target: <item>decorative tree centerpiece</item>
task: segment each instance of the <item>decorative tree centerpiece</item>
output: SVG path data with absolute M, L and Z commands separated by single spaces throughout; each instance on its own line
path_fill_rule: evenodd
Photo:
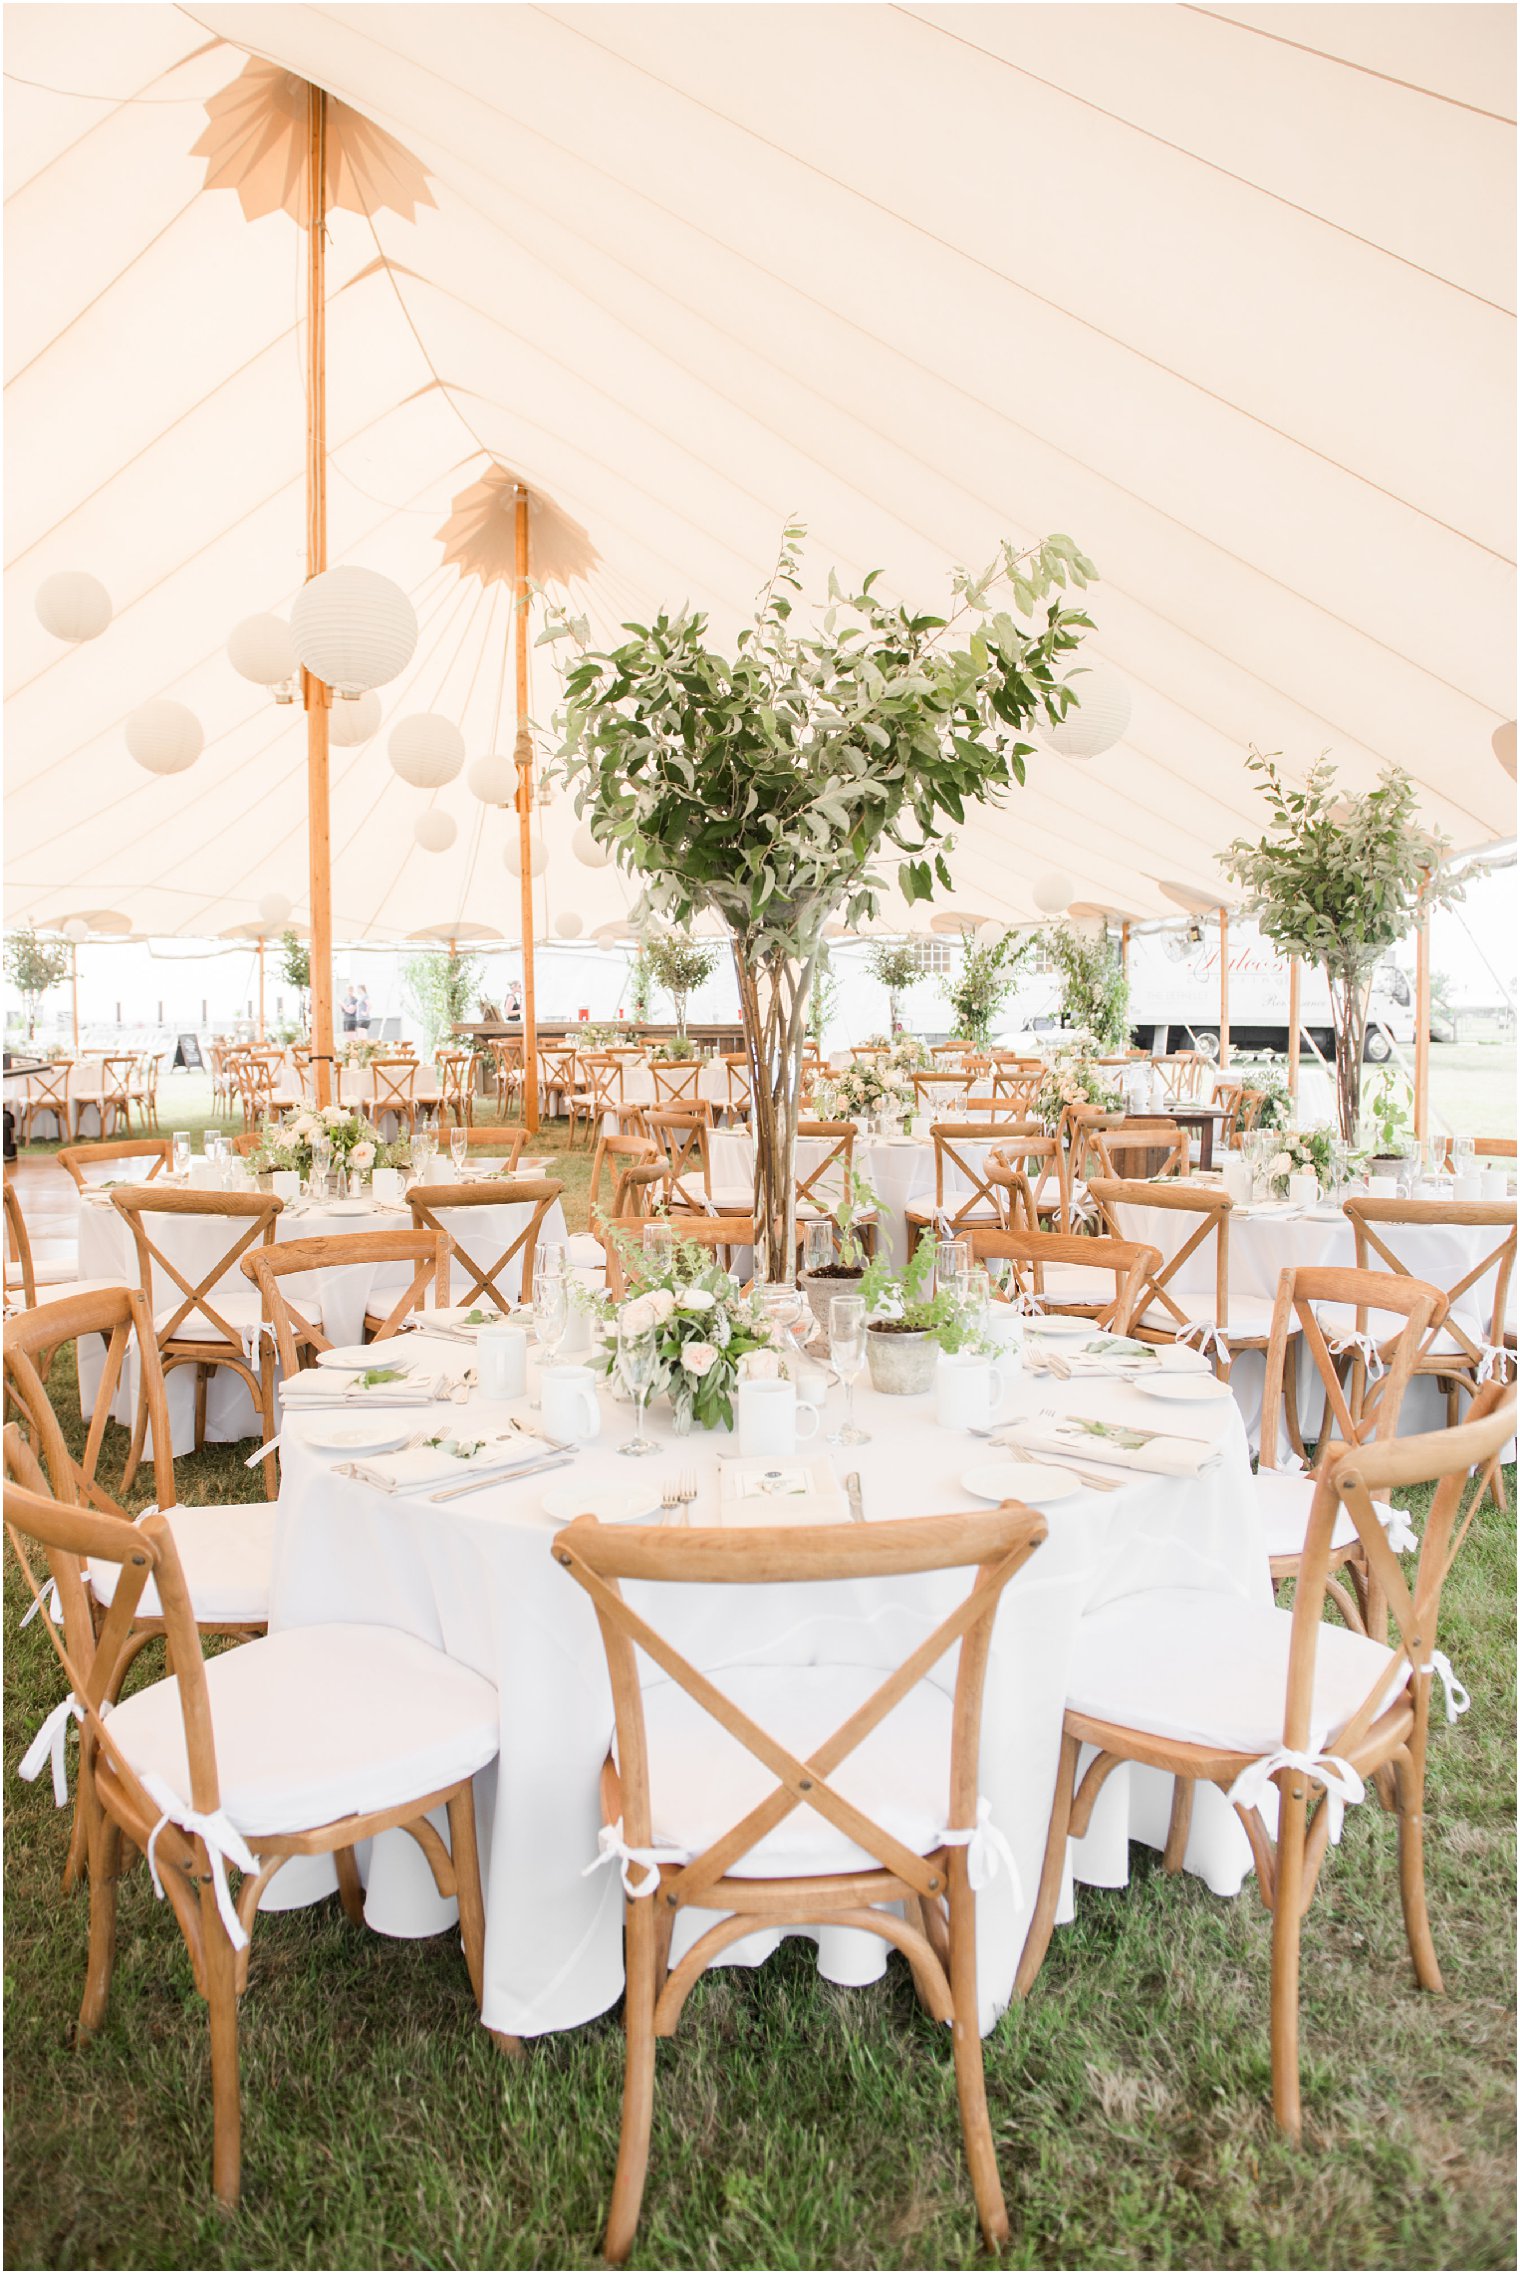
M 62 942 L 43 939 L 28 925 L 6 936 L 4 947 L 4 964 L 6 976 L 22 998 L 28 1040 L 35 1036 L 38 1012 L 46 994 L 68 977 L 71 969 L 70 948 Z
M 901 996 L 920 982 L 924 976 L 923 958 L 917 945 L 907 941 L 893 942 L 873 942 L 869 957 L 870 975 L 887 990 L 889 1006 L 889 1028 L 892 1035 L 897 1035 L 902 1029 Z
M 474 954 L 453 954 L 434 952 L 408 957 L 401 972 L 406 1003 L 422 1029 L 426 1051 L 431 1058 L 442 1044 L 456 1045 L 455 1026 L 465 1020 L 479 992 L 484 970 L 482 960 Z
M 1105 930 L 1089 937 L 1064 924 L 1049 927 L 1041 937 L 1062 984 L 1062 1020 L 1070 1027 L 1091 1032 L 1105 1051 L 1119 1051 L 1129 1044 L 1129 985 L 1121 954 Z
M 311 982 L 310 948 L 294 930 L 287 930 L 280 937 L 280 970 L 283 981 L 296 992 L 299 1018 L 304 1031 L 309 1025 L 309 995 Z
M 960 969 L 945 991 L 955 1020 L 955 1033 L 981 1051 L 990 1047 L 993 1022 L 1015 984 L 1017 967 L 1033 946 L 1033 934 L 1021 939 L 1008 931 L 998 938 L 987 940 L 967 934 L 962 941 Z
M 646 942 L 643 950 L 651 980 L 671 996 L 674 1008 L 677 1038 L 686 1040 L 687 1003 L 690 992 L 706 983 L 718 963 L 718 949 L 682 933 L 657 933 Z
M 746 1036 L 755 1142 L 755 1206 L 772 1278 L 790 1277 L 794 1267 L 794 1157 L 808 1008 L 824 922 L 838 910 L 853 928 L 876 916 L 885 881 L 875 865 L 889 848 L 901 856 L 896 880 L 910 905 L 952 884 L 946 854 L 967 809 L 1023 783 L 1035 718 L 1059 721 L 1081 696 L 1058 677 L 1091 621 L 1061 601 L 1061 587 L 1084 587 L 1096 572 L 1069 538 L 1055 535 L 1022 555 L 1009 544 L 979 578 L 956 572 L 950 618 L 883 600 L 875 571 L 851 594 L 830 575 L 826 604 L 806 629 L 794 623 L 803 528 L 791 525 L 756 613 L 729 657 L 708 644 L 706 617 L 684 608 L 626 628 L 630 637 L 613 651 L 591 650 L 585 622 L 552 616 L 543 638 L 575 641 L 558 719 L 560 768 L 594 837 L 643 882 L 643 907 L 678 926 L 711 912 L 729 931 Z M 1025 623 L 993 604 L 993 587 L 1005 579 Z
M 1377 789 L 1356 796 L 1337 791 L 1335 767 L 1323 756 L 1297 791 L 1284 782 L 1274 757 L 1252 750 L 1247 765 L 1258 775 L 1272 819 L 1268 833 L 1255 843 L 1238 838 L 1220 858 L 1229 876 L 1247 890 L 1247 912 L 1283 954 L 1321 965 L 1329 985 L 1335 1036 L 1338 1119 L 1343 1142 L 1357 1142 L 1369 996 L 1378 961 L 1437 907 L 1457 902 L 1466 887 L 1442 866 L 1449 840 L 1416 824 L 1416 792 L 1407 774 L 1397 767 L 1385 767 Z

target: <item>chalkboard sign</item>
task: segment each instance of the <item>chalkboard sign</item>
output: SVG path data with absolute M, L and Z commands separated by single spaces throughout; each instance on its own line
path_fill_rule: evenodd
M 192 1070 L 203 1070 L 204 1064 L 198 1039 L 195 1034 L 180 1034 L 177 1039 L 177 1046 L 172 1064 L 176 1067 Z

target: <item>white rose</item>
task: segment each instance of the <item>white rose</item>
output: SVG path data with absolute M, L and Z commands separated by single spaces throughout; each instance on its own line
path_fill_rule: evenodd
M 1272 1157 L 1268 1171 L 1269 1177 L 1276 1178 L 1290 1174 L 1293 1166 L 1290 1156 L 1285 1152 L 1281 1152 Z
M 689 1287 L 680 1291 L 676 1298 L 676 1307 L 682 1311 L 693 1312 L 709 1311 L 715 1307 L 715 1298 L 711 1292 L 698 1287 Z
M 331 1127 L 344 1123 L 348 1118 L 347 1110 L 340 1105 L 331 1105 L 322 1110 L 322 1120 Z
M 653 1296 L 645 1295 L 625 1302 L 618 1313 L 618 1322 L 621 1329 L 631 1334 L 650 1332 L 657 1323 L 657 1315 L 653 1306 Z
M 693 1342 L 686 1345 L 682 1353 L 682 1364 L 686 1371 L 699 1378 L 705 1376 L 717 1360 L 718 1352 L 712 1344 L 705 1342 Z
M 642 1299 L 650 1306 L 652 1322 L 656 1324 L 663 1324 L 671 1318 L 675 1309 L 675 1296 L 670 1290 L 663 1288 L 654 1288 Z
M 782 1370 L 780 1356 L 776 1351 L 768 1349 L 747 1352 L 739 1361 L 738 1372 L 742 1378 L 750 1380 L 770 1380 L 780 1378 Z
M 374 1162 L 377 1150 L 372 1142 L 364 1141 L 354 1147 L 351 1154 L 352 1165 L 361 1170 L 370 1168 Z

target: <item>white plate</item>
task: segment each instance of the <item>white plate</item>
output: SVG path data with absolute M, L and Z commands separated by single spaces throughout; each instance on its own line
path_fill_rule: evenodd
M 412 1322 L 418 1331 L 426 1332 L 429 1327 L 457 1330 L 494 1323 L 506 1323 L 505 1315 L 492 1306 L 461 1306 L 424 1309 L 413 1314 Z M 472 1319 L 472 1312 L 479 1312 L 478 1318 Z
M 410 1369 L 411 1357 L 391 1339 L 383 1343 L 360 1346 L 340 1346 L 317 1353 L 317 1366 L 358 1373 L 382 1366 L 394 1366 L 404 1373 Z
M 1057 1314 L 1030 1314 L 1023 1319 L 1025 1333 L 1055 1337 L 1090 1338 L 1101 1332 L 1092 1319 L 1071 1317 Z
M 1229 1384 L 1216 1378 L 1211 1372 L 1174 1374 L 1136 1381 L 1134 1386 L 1147 1395 L 1166 1401 L 1183 1403 L 1212 1402 L 1230 1398 L 1233 1394 Z
M 583 1514 L 592 1514 L 602 1523 L 629 1522 L 656 1515 L 660 1507 L 660 1498 L 647 1487 L 610 1485 L 597 1487 L 568 1481 L 553 1486 L 542 1495 L 541 1506 L 555 1522 L 568 1522 Z
M 347 1422 L 329 1418 L 313 1422 L 302 1434 L 302 1442 L 314 1450 L 347 1456 L 382 1454 L 398 1450 L 404 1446 L 414 1432 L 412 1425 L 374 1420 L 367 1422 Z
M 327 1201 L 319 1205 L 321 1213 L 341 1217 L 366 1216 L 373 1212 L 374 1204 L 368 1199 L 346 1197 Z
M 1066 1497 L 1082 1489 L 1079 1479 L 1067 1470 L 1041 1464 L 1005 1460 L 980 1466 L 964 1474 L 960 1480 L 964 1489 L 979 1498 L 991 1501 L 1017 1500 L 1040 1505 Z

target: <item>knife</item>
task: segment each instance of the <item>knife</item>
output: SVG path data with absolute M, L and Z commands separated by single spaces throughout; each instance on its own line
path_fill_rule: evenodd
M 852 1520 L 856 1522 L 864 1522 L 861 1482 L 859 1472 L 852 1472 L 845 1478 L 845 1489 Z
M 573 1456 L 567 1452 L 512 1468 L 496 1470 L 491 1474 L 427 1495 L 429 1505 L 444 1502 L 484 1489 L 491 1485 L 513 1482 L 542 1474 L 569 1465 Z

